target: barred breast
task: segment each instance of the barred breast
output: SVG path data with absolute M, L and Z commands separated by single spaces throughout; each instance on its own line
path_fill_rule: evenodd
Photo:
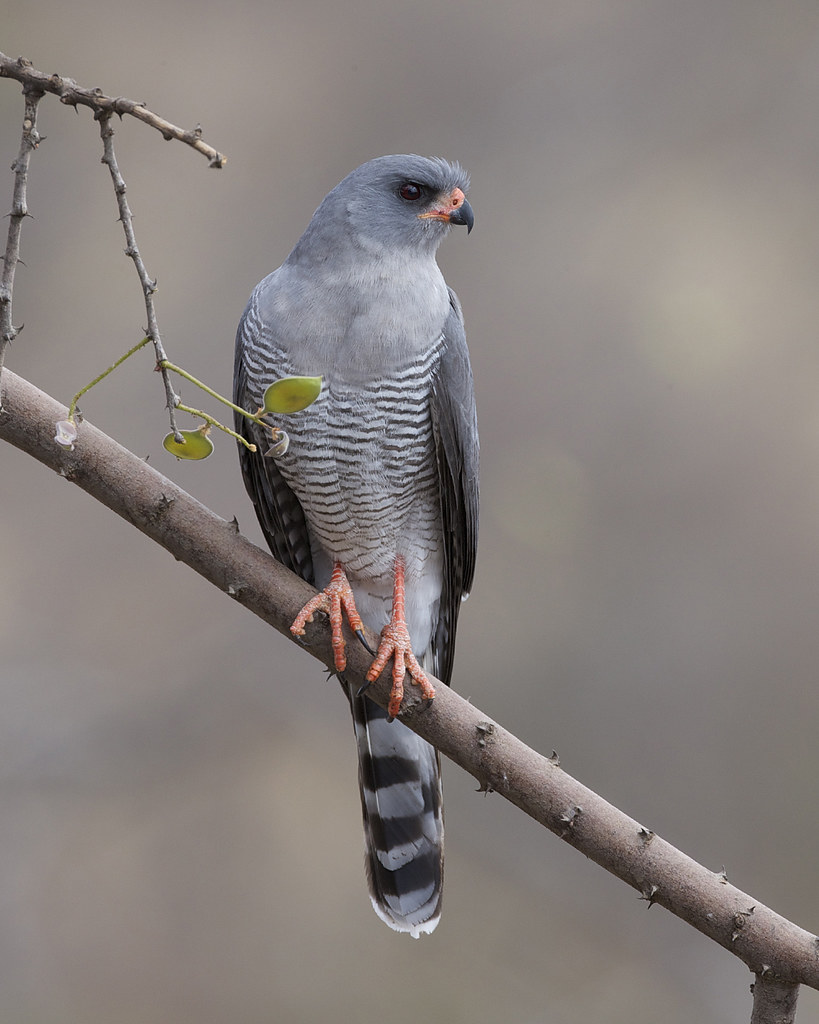
M 441 527 L 436 464 L 428 399 L 434 372 L 441 355 L 442 338 L 426 352 L 387 369 L 371 379 L 349 382 L 331 367 L 325 374 L 321 395 L 307 410 L 281 418 L 291 442 L 285 455 L 276 460 L 279 469 L 300 502 L 317 544 L 333 559 L 341 561 L 351 579 L 391 583 L 395 554 L 404 555 L 409 579 L 416 579 L 440 556 Z M 266 385 L 280 377 L 305 372 L 303 367 L 294 365 L 288 354 L 272 346 L 265 349 L 246 347 L 245 360 L 250 388 L 259 401 Z

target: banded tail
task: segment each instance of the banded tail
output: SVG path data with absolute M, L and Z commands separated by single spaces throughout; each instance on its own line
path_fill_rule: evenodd
M 357 697 L 350 692 L 359 759 L 359 779 L 365 834 L 365 864 L 371 900 L 376 914 L 394 930 L 409 933 L 415 938 L 434 930 L 440 917 L 443 875 L 443 810 L 439 755 L 434 748 L 398 721 L 389 722 L 385 711 L 364 697 Z

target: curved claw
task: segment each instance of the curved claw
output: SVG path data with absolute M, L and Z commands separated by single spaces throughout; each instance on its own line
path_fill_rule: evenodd
M 372 680 L 368 679 L 362 684 L 356 692 L 356 697 L 361 697 L 369 688 L 371 684 Z
M 370 654 L 374 656 L 376 655 L 376 651 L 370 646 L 364 634 L 362 629 L 355 629 L 355 634 L 361 643 Z M 366 688 L 362 686 L 362 690 Z

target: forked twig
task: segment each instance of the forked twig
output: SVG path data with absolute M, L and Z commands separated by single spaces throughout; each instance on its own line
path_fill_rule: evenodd
M 183 441 L 174 415 L 180 400 L 173 387 L 165 365 L 167 358 L 159 331 L 153 297 L 157 283 L 150 278 L 137 246 L 131 212 L 125 195 L 126 185 L 118 165 L 113 143 L 114 131 L 111 121 L 113 115 L 129 114 L 155 128 L 167 139 L 182 141 L 206 156 L 213 167 L 221 168 L 227 159 L 202 140 L 200 127 L 187 131 L 179 128 L 135 101 L 107 96 L 98 89 L 84 89 L 72 79 L 53 74 L 49 76 L 33 67 L 31 62 L 21 57 L 13 59 L 0 52 L 0 77 L 15 79 L 23 84 L 25 110 L 20 150 L 13 166 L 15 177 L 13 204 L 0 284 L 0 385 L 6 348 L 21 330 L 12 323 L 12 298 L 15 269 L 20 260 L 20 241 L 22 221 L 28 215 L 27 198 L 27 178 L 31 152 L 42 141 L 36 126 L 37 106 L 45 93 L 57 95 L 63 103 L 76 107 L 82 105 L 90 107 L 100 124 L 100 133 L 103 143 L 103 162 L 109 169 L 126 238 L 126 253 L 134 262 L 143 292 L 148 320 L 147 334 L 154 346 L 157 368 L 162 375 L 172 432 L 178 442 Z M 2 411 L 2 390 L 0 386 L 0 409 Z
M 80 86 L 72 79 L 55 74 L 49 75 L 34 68 L 30 61 L 22 57 L 12 58 L 0 52 L 0 76 L 16 79 L 26 88 L 36 89 L 40 94 L 49 93 L 58 96 L 63 103 L 72 106 L 85 105 L 97 113 L 115 113 L 121 116 L 129 114 L 158 130 L 166 140 L 174 139 L 189 145 L 207 158 L 211 167 L 222 168 L 228 158 L 203 141 L 201 126 L 188 130 L 182 129 L 161 117 L 149 109 L 142 103 L 121 97 L 109 97 L 97 88 L 89 89 Z
M 782 981 L 774 976 L 772 970 L 769 968 L 756 974 L 755 980 L 752 986 L 753 1006 L 750 1024 L 794 1024 L 796 1017 L 796 1010 L 799 991 L 799 985 Z

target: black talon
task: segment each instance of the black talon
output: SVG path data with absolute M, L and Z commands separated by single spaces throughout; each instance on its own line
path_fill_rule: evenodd
M 366 639 L 364 634 L 362 630 L 358 629 L 354 633 L 365 648 L 371 655 L 375 656 L 377 652 L 372 649 Z
M 363 683 L 356 693 L 356 697 L 361 697 L 369 687 L 371 685 L 371 681 L 368 680 Z

